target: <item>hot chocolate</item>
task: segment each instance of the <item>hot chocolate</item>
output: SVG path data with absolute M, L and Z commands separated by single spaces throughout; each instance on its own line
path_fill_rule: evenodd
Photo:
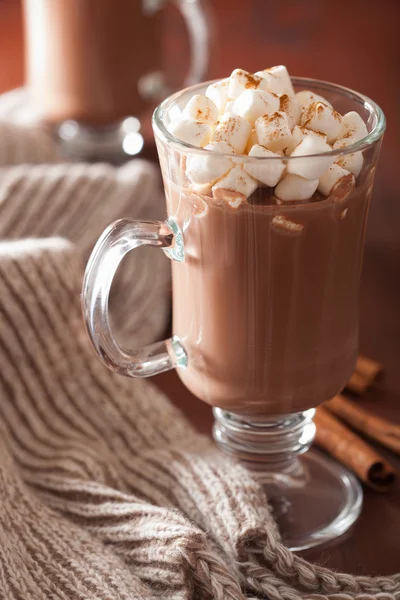
M 372 182 L 372 170 L 360 151 L 346 152 L 346 148 L 368 135 L 365 122 L 357 111 L 338 113 L 328 99 L 306 89 L 296 94 L 286 68 L 279 66 L 252 74 L 236 68 L 228 79 L 211 84 L 204 95 L 193 95 L 178 111 L 175 106 L 167 128 L 170 134 L 190 146 L 179 155 L 163 156 L 163 148 L 159 146 L 169 214 L 183 231 L 185 262 L 173 264 L 173 329 L 188 354 L 188 367 L 177 371 L 185 385 L 200 399 L 227 411 L 262 417 L 299 412 L 316 406 L 337 393 L 345 384 L 355 365 L 358 346 L 358 291 L 362 260 L 364 235 Z
M 185 234 L 185 262 L 173 264 L 173 330 L 180 338 L 188 354 L 188 368 L 178 370 L 178 375 L 195 396 L 215 406 L 239 413 L 266 415 L 288 414 L 314 407 L 337 393 L 345 384 L 354 369 L 358 346 L 358 293 L 365 227 L 371 189 L 367 176 L 342 205 L 330 198 L 299 205 L 277 206 L 265 201 L 266 191 L 259 187 L 247 203 L 236 209 L 216 204 L 212 198 L 185 193 L 166 185 L 168 211 L 182 228 L 190 221 Z
M 72 119 L 92 125 L 108 124 L 126 116 L 139 114 L 145 103 L 138 90 L 138 81 L 144 74 L 161 69 L 160 35 L 161 13 L 144 14 L 142 2 L 127 0 L 24 0 L 26 37 L 27 83 L 45 118 L 54 122 Z

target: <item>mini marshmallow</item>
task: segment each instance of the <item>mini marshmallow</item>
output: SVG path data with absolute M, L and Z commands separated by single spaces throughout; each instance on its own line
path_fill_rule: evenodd
M 306 179 L 294 174 L 286 174 L 278 184 L 275 189 L 275 195 L 280 199 L 284 201 L 303 201 L 312 197 L 318 186 L 318 179 L 312 180 Z
M 229 171 L 233 166 L 232 161 L 227 157 L 211 154 L 214 152 L 219 152 L 224 151 L 217 145 L 210 143 L 203 149 L 211 151 L 209 153 L 188 155 L 186 165 L 186 173 L 191 182 L 198 185 L 211 184 L 215 183 L 218 179 Z
M 358 113 L 354 111 L 345 114 L 342 118 L 342 127 L 339 134 L 338 139 L 346 139 L 351 138 L 353 143 L 354 142 L 358 141 L 368 135 L 368 130 L 366 124 Z
M 323 154 L 332 150 L 331 146 L 327 144 L 324 140 L 317 137 L 309 136 L 305 136 L 304 138 L 294 150 L 290 157 L 300 157 L 304 155 L 305 159 L 297 158 L 294 160 L 289 160 L 288 167 L 288 172 L 295 174 L 310 180 L 318 179 L 329 167 L 335 160 L 335 156 L 320 156 L 312 157 L 309 155 L 318 154 Z
M 260 117 L 255 121 L 255 127 L 259 144 L 275 152 L 282 150 L 290 143 L 291 133 L 288 116 L 283 112 L 278 111 L 272 114 Z
M 220 141 L 212 141 L 209 145 L 211 150 L 215 152 L 226 154 L 235 154 L 235 151 L 232 145 L 228 142 L 223 140 L 218 140 Z
M 333 164 L 329 168 L 319 179 L 318 189 L 323 195 L 328 196 L 333 195 L 335 201 L 340 202 L 344 201 L 352 191 L 355 185 L 355 176 L 337 164 Z
M 300 104 L 303 111 L 308 109 L 310 105 L 316 102 L 321 102 L 327 105 L 332 108 L 333 108 L 331 103 L 323 97 L 310 91 L 306 90 L 302 90 L 295 95 Z
M 243 164 L 245 157 L 237 156 L 234 149 L 232 145 L 227 142 L 223 141 L 215 141 L 211 142 L 212 150 L 215 152 L 232 155 L 230 158 L 231 162 L 235 164 Z
M 362 152 L 353 153 L 346 155 L 342 156 L 334 162 L 339 166 L 353 174 L 356 177 L 358 177 L 362 169 L 364 160 L 363 157 Z
M 200 196 L 195 193 L 191 192 L 187 197 L 188 200 L 191 206 L 192 213 L 195 218 L 203 218 L 208 212 L 208 205 L 206 201 Z
M 267 68 L 266 70 L 257 72 L 254 74 L 267 80 L 268 86 L 268 90 L 273 93 L 279 96 L 285 93 L 285 86 L 283 81 L 278 77 L 268 72 Z
M 170 123 L 174 121 L 180 120 L 182 117 L 182 111 L 180 107 L 176 104 L 175 104 L 173 105 L 172 105 L 168 112 L 169 120 Z
M 180 140 L 189 144 L 200 147 L 203 147 L 211 141 L 212 129 L 210 125 L 187 119 L 181 119 L 181 120 L 170 123 L 167 128 L 170 133 Z
M 287 233 L 296 235 L 301 234 L 304 228 L 304 225 L 290 220 L 285 217 L 281 215 L 276 215 L 272 220 L 272 228 L 279 232 L 283 233 Z
M 275 93 L 279 95 L 286 94 L 290 96 L 294 96 L 295 94 L 291 80 L 288 72 L 285 66 L 279 65 L 257 72 L 256 75 L 263 77 L 267 80 L 268 84 L 268 90 Z
M 249 157 L 261 157 L 275 160 L 266 160 L 248 161 L 245 163 L 243 168 L 253 177 L 264 184 L 271 187 L 275 186 L 281 178 L 285 170 L 285 163 L 278 157 L 281 156 L 257 144 L 252 147 L 249 153 Z
M 244 170 L 242 166 L 236 166 L 230 170 L 227 174 L 217 181 L 217 183 L 212 188 L 213 194 L 215 197 L 215 191 L 218 189 L 230 190 L 242 194 L 246 197 L 249 197 L 257 187 L 257 181 Z
M 202 195 L 207 196 L 211 196 L 212 192 L 211 188 L 212 188 L 211 184 L 207 183 L 208 184 L 194 184 L 192 183 L 190 187 L 190 191 Z
M 232 73 L 229 79 L 229 83 L 228 92 L 229 98 L 234 99 L 238 98 L 243 92 L 249 89 L 258 89 L 268 91 L 268 83 L 266 79 L 240 69 L 235 69 Z
M 293 128 L 290 141 L 285 151 L 285 155 L 289 156 L 298 145 L 306 136 L 315 137 L 324 141 L 325 143 L 327 140 L 327 136 L 321 133 L 313 131 L 297 125 Z
M 342 118 L 340 114 L 322 102 L 317 102 L 310 105 L 306 113 L 302 115 L 302 120 L 301 124 L 308 129 L 322 133 L 326 135 L 328 143 L 332 143 L 336 141 L 341 130 L 342 122 Z
M 298 123 L 300 119 L 301 113 L 301 107 L 299 102 L 294 96 L 290 96 L 286 94 L 280 95 L 280 99 L 279 111 L 284 112 L 288 115 L 290 127 L 291 129 L 295 127 Z
M 213 132 L 211 142 L 226 142 L 232 146 L 235 153 L 240 154 L 243 152 L 247 144 L 248 138 L 251 132 L 251 124 L 246 120 L 239 116 L 232 116 L 228 115 L 227 117 L 222 119 Z
M 224 112 L 224 116 L 225 116 L 229 113 L 235 114 L 233 112 L 234 100 L 229 100 L 226 104 Z
M 258 140 L 256 130 L 254 129 L 253 128 L 248 139 L 248 141 L 244 152 L 246 153 L 244 154 L 249 154 L 251 150 L 251 149 L 254 145 L 258 144 Z
M 211 99 L 206 96 L 200 95 L 194 95 L 187 103 L 182 115 L 183 119 L 190 119 L 200 123 L 206 123 L 211 125 L 219 118 L 219 112 L 217 106 Z
M 275 112 L 280 108 L 280 99 L 274 94 L 260 90 L 247 89 L 234 102 L 232 109 L 233 113 L 239 115 L 253 124 L 258 117 Z
M 212 100 L 217 107 L 221 115 L 224 111 L 228 100 L 228 95 L 229 79 L 223 79 L 225 80 L 218 81 L 208 86 L 206 92 L 206 96 Z
M 241 204 L 246 203 L 246 196 L 243 194 L 235 191 L 229 190 L 223 188 L 219 188 L 214 190 L 213 195 L 214 201 L 215 199 L 216 204 L 228 204 L 231 208 L 235 209 L 239 208 Z
M 332 146 L 333 150 L 340 149 L 344 148 L 356 142 L 351 138 L 339 138 Z

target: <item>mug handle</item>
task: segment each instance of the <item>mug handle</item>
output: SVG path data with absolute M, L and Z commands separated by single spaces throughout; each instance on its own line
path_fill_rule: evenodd
M 210 33 L 212 26 L 211 18 L 208 12 L 209 8 L 205 10 L 204 6 L 202 6 L 202 0 L 174 0 L 183 15 L 189 33 L 191 52 L 191 63 L 189 72 L 184 83 L 184 87 L 188 87 L 204 80 L 206 76 L 210 58 L 210 50 L 211 46 Z
M 206 76 L 210 59 L 211 39 L 210 32 L 213 27 L 213 23 L 210 5 L 204 6 L 204 0 L 173 0 L 173 2 L 181 12 L 187 28 L 189 36 L 191 53 L 191 61 L 189 71 L 183 83 L 183 87 L 187 87 L 203 81 Z M 156 71 L 145 75 L 139 80 L 139 91 L 141 96 L 149 100 L 160 100 L 171 93 L 164 81 L 164 75 L 160 72 Z M 151 14 L 159 10 L 166 4 L 166 0 L 143 0 L 143 9 L 147 14 Z
M 100 359 L 112 370 L 122 375 L 133 377 L 148 377 L 174 368 L 187 366 L 187 355 L 185 350 L 177 336 L 133 350 L 122 349 L 115 339 L 110 326 L 108 307 L 109 294 L 114 276 L 124 256 L 130 251 L 141 246 L 151 246 L 163 249 L 171 259 L 181 262 L 185 259 L 182 234 L 176 222 L 171 219 L 164 222 L 156 221 L 137 221 L 129 219 L 121 219 L 111 224 L 103 233 L 97 242 L 88 261 L 84 277 L 81 302 L 85 325 L 92 344 Z

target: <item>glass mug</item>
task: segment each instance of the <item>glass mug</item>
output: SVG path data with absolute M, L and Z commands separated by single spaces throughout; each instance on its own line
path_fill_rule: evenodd
M 126 376 L 145 377 L 175 368 L 184 385 L 196 396 L 214 407 L 214 438 L 222 449 L 254 471 L 274 508 L 284 540 L 293 550 L 310 547 L 340 535 L 356 520 L 362 506 L 362 490 L 356 478 L 343 467 L 318 451 L 307 452 L 315 435 L 314 408 L 340 391 L 354 370 L 358 351 L 358 298 L 366 222 L 377 160 L 385 127 L 384 114 L 374 102 L 364 96 L 340 86 L 310 79 L 293 78 L 295 89 L 307 89 L 326 97 L 342 114 L 356 109 L 367 123 L 368 136 L 350 146 L 333 151 L 336 160 L 363 162 L 356 186 L 338 185 L 329 197 L 320 197 L 318 202 L 291 202 L 278 205 L 268 201 L 268 188 L 258 187 L 244 204 L 213 199 L 208 185 L 192 187 L 185 172 L 189 160 L 230 161 L 232 157 L 181 143 L 166 130 L 177 106 L 182 109 L 193 93 L 204 94 L 207 84 L 197 85 L 167 98 L 154 112 L 153 124 L 166 194 L 168 221 L 162 222 L 117 221 L 104 232 L 93 251 L 86 270 L 82 295 L 84 319 L 95 350 L 109 368 Z M 119 348 L 110 329 L 107 304 L 113 276 L 125 254 L 138 246 L 160 247 L 172 261 L 173 285 L 173 337 L 133 351 Z M 278 158 L 235 157 L 235 161 L 248 168 L 269 169 Z M 300 158 L 304 161 L 325 160 L 321 155 Z M 287 164 L 299 158 L 281 157 Z
M 40 117 L 56 126 L 63 148 L 67 154 L 84 158 L 126 158 L 139 152 L 144 144 L 138 117 L 150 102 L 166 96 L 168 92 L 161 66 L 161 8 L 167 4 L 167 0 L 24 0 L 24 13 L 26 48 L 26 75 L 29 92 Z M 188 28 L 191 50 L 191 64 L 185 85 L 191 85 L 205 78 L 209 57 L 209 11 L 202 0 L 172 0 L 180 11 Z

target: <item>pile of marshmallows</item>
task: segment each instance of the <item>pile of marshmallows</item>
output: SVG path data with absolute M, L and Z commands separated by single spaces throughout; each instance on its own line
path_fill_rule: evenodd
M 228 78 L 209 85 L 205 95 L 193 95 L 177 118 L 169 124 L 168 129 L 173 136 L 186 143 L 212 151 L 208 153 L 189 154 L 186 163 L 186 172 L 194 190 L 200 191 L 210 189 L 215 200 L 226 201 L 232 206 L 237 207 L 249 197 L 260 184 L 275 188 L 274 195 L 281 201 L 304 201 L 312 197 L 316 190 L 328 197 L 335 188 L 345 183 L 347 191 L 354 188 L 356 178 L 362 169 L 363 161 L 362 153 L 358 152 L 340 157 L 327 155 L 311 158 L 307 156 L 327 153 L 333 149 L 343 148 L 365 137 L 368 132 L 364 122 L 358 113 L 353 111 L 341 116 L 325 98 L 306 90 L 295 94 L 286 66 L 277 66 L 252 74 L 236 68 Z M 241 160 L 234 155 L 246 155 L 253 157 L 275 158 L 268 161 L 249 161 Z M 286 156 L 307 158 L 288 161 L 282 159 Z M 232 157 L 218 155 L 213 156 L 212 152 L 231 154 Z

